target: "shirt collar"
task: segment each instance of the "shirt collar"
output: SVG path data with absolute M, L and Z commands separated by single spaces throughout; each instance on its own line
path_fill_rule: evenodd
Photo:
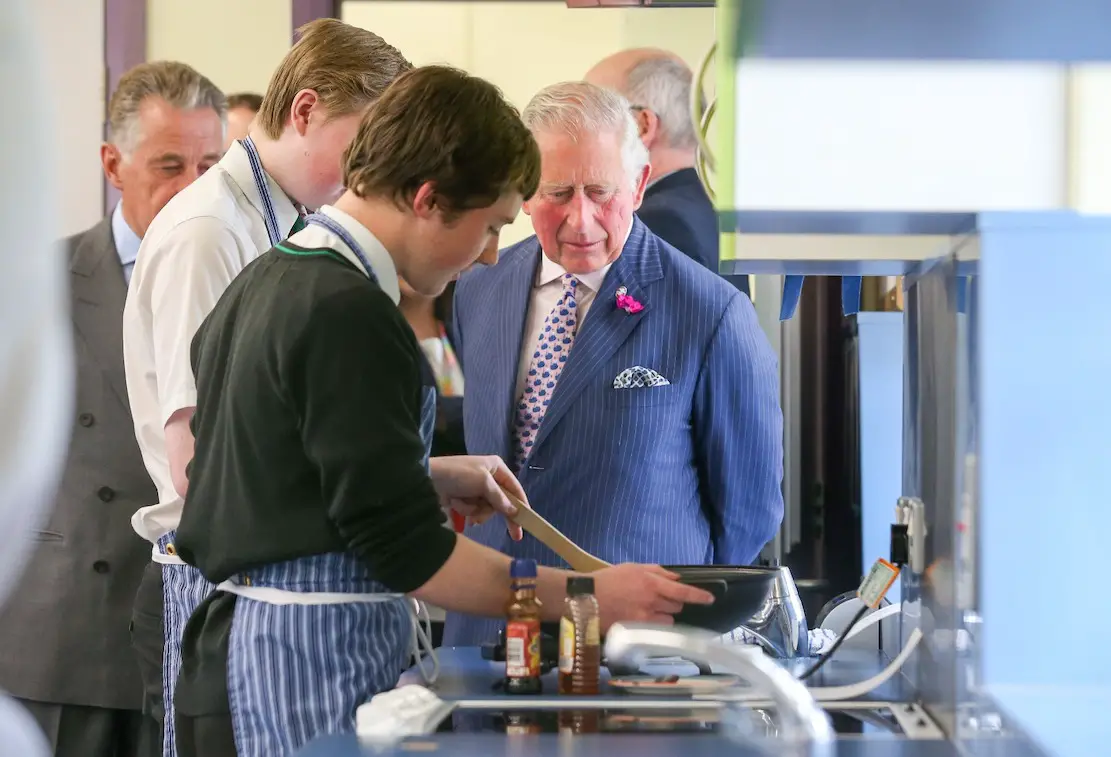
M 116 250 L 122 266 L 126 266 L 135 263 L 141 242 L 140 237 L 134 232 L 123 217 L 122 208 L 122 202 L 117 202 L 112 215 L 112 232 Z
M 261 195 L 256 184 L 246 148 L 237 139 L 229 148 L 218 164 L 223 168 L 236 183 L 255 209 L 265 218 L 265 210 Z M 290 232 L 299 215 L 298 210 L 285 192 L 264 169 L 263 172 L 274 208 L 280 234 L 284 237 Z
M 567 273 L 565 269 L 542 252 L 542 258 L 536 286 L 542 287 L 558 279 Z M 612 261 L 601 269 L 585 274 L 575 274 L 576 279 L 595 293 L 599 292 L 606 276 L 613 263 Z M 625 235 L 625 239 L 622 244 L 623 249 L 631 233 L 633 224 L 630 223 Z
M 660 181 L 678 172 L 677 171 L 683 169 L 677 169 L 656 176 L 656 175 L 651 176 L 649 181 L 645 188 L 646 191 L 656 184 Z
M 400 291 L 397 271 L 391 255 L 381 242 L 364 226 L 348 214 L 334 207 L 325 205 L 318 212 L 329 217 L 343 227 L 362 249 L 373 270 L 371 273 L 377 278 L 379 285 L 396 305 L 400 300 Z M 330 234 L 333 240 L 333 248 L 362 271 L 363 266 L 359 259 L 343 240 Z

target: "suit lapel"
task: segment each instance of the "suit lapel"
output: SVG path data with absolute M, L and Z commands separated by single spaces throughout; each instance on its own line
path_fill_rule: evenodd
M 70 265 L 75 327 L 83 336 L 95 358 L 107 376 L 110 385 L 124 406 L 128 406 L 123 360 L 122 320 L 126 291 L 126 285 L 111 229 L 111 215 L 80 237 L 76 244 Z
M 622 253 L 607 273 L 600 290 L 591 304 L 581 330 L 577 336 L 570 355 L 560 377 L 534 443 L 534 449 L 540 445 L 582 392 L 638 326 L 650 315 L 653 305 L 646 287 L 663 276 L 656 239 L 639 220 L 634 218 L 634 224 Z M 627 294 L 643 305 L 643 309 L 633 315 L 616 307 L 617 289 L 625 287 Z
M 496 416 L 493 420 L 496 425 L 500 456 L 505 460 L 513 460 L 513 427 L 514 409 L 518 399 L 515 395 L 519 365 L 528 313 L 529 301 L 539 261 L 539 244 L 535 249 L 520 255 L 506 270 L 506 278 L 496 284 L 500 297 L 500 307 L 496 312 L 495 334 L 491 359 L 495 364 L 491 389 Z

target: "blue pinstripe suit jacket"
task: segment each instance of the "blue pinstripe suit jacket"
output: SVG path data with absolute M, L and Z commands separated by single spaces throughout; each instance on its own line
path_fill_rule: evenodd
M 751 301 L 732 286 L 655 236 L 636 218 L 624 250 L 611 267 L 579 331 L 524 469 L 518 475 L 533 507 L 578 545 L 607 561 L 671 564 L 745 564 L 752 561 L 777 530 L 782 518 L 782 430 L 777 361 L 757 321 Z M 465 371 L 464 428 L 469 454 L 496 454 L 511 462 L 514 396 L 527 312 L 542 251 L 534 236 L 505 250 L 497 265 L 472 271 L 461 278 L 455 293 L 456 345 Z M 566 567 L 561 560 L 530 536 L 514 544 L 500 518 L 466 531 L 472 539 L 512 556 L 534 558 L 541 564 Z M 501 622 L 451 613 L 445 626 L 445 646 L 474 645 L 494 638 Z M 612 387 L 617 374 L 635 365 L 653 369 L 671 381 L 667 386 L 617 390 Z M 645 307 L 635 315 L 616 308 L 616 290 L 622 286 Z

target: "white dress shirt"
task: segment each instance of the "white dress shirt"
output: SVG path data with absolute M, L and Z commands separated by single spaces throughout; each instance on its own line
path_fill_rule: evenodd
M 517 400 L 523 395 L 528 371 L 535 348 L 542 333 L 544 322 L 561 297 L 564 287 L 561 279 L 568 272 L 542 253 L 540 266 L 532 291 L 526 324 L 526 329 L 519 364 L 515 396 Z M 580 331 L 592 304 L 612 263 L 592 273 L 576 275 L 578 281 L 576 302 L 577 313 L 576 336 Z
M 519 360 L 518 373 L 514 397 L 516 402 L 524 393 L 527 374 L 536 345 L 543 330 L 544 321 L 559 300 L 564 288 L 560 280 L 567 271 L 542 252 L 541 262 L 533 288 L 528 309 L 524 339 Z M 576 275 L 578 283 L 576 336 L 580 333 L 591 305 L 600 289 L 613 262 L 598 270 L 587 274 Z M 630 222 L 622 247 L 627 243 L 632 227 Z
M 125 374 L 137 440 L 148 472 L 157 488 L 159 501 L 136 512 L 131 521 L 135 532 L 152 543 L 178 526 L 183 502 L 172 482 L 165 441 L 165 424 L 176 411 L 196 405 L 196 388 L 190 362 L 190 347 L 194 334 L 235 276 L 248 264 L 271 247 L 263 213 L 264 207 L 245 148 L 234 142 L 220 162 L 170 200 L 152 222 L 140 245 L 124 310 L 123 327 Z M 297 208 L 272 178 L 265 176 L 282 235 L 291 229 L 298 216 Z
M 54 118 L 46 99 L 45 67 L 38 44 L 40 31 L 34 27 L 26 0 L 0 5 L 0 89 L 22 93 L 21 117 L 0 122 L 0 164 L 6 169 L 0 176 L 0 225 L 8 239 L 0 250 L 0 401 L 0 565 L 0 605 L 18 579 L 35 544 L 32 533 L 46 522 L 64 465 L 73 420 L 75 374 L 65 253 L 56 245 L 58 232 Z M 48 757 L 50 747 L 32 717 L 15 702 L 0 694 L 0 753 L 32 757 Z

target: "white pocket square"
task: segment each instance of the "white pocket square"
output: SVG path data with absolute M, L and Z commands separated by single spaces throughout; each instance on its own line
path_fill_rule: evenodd
M 654 370 L 641 366 L 635 366 L 625 370 L 618 374 L 613 383 L 613 389 L 628 389 L 663 386 L 671 384 L 669 380 Z

